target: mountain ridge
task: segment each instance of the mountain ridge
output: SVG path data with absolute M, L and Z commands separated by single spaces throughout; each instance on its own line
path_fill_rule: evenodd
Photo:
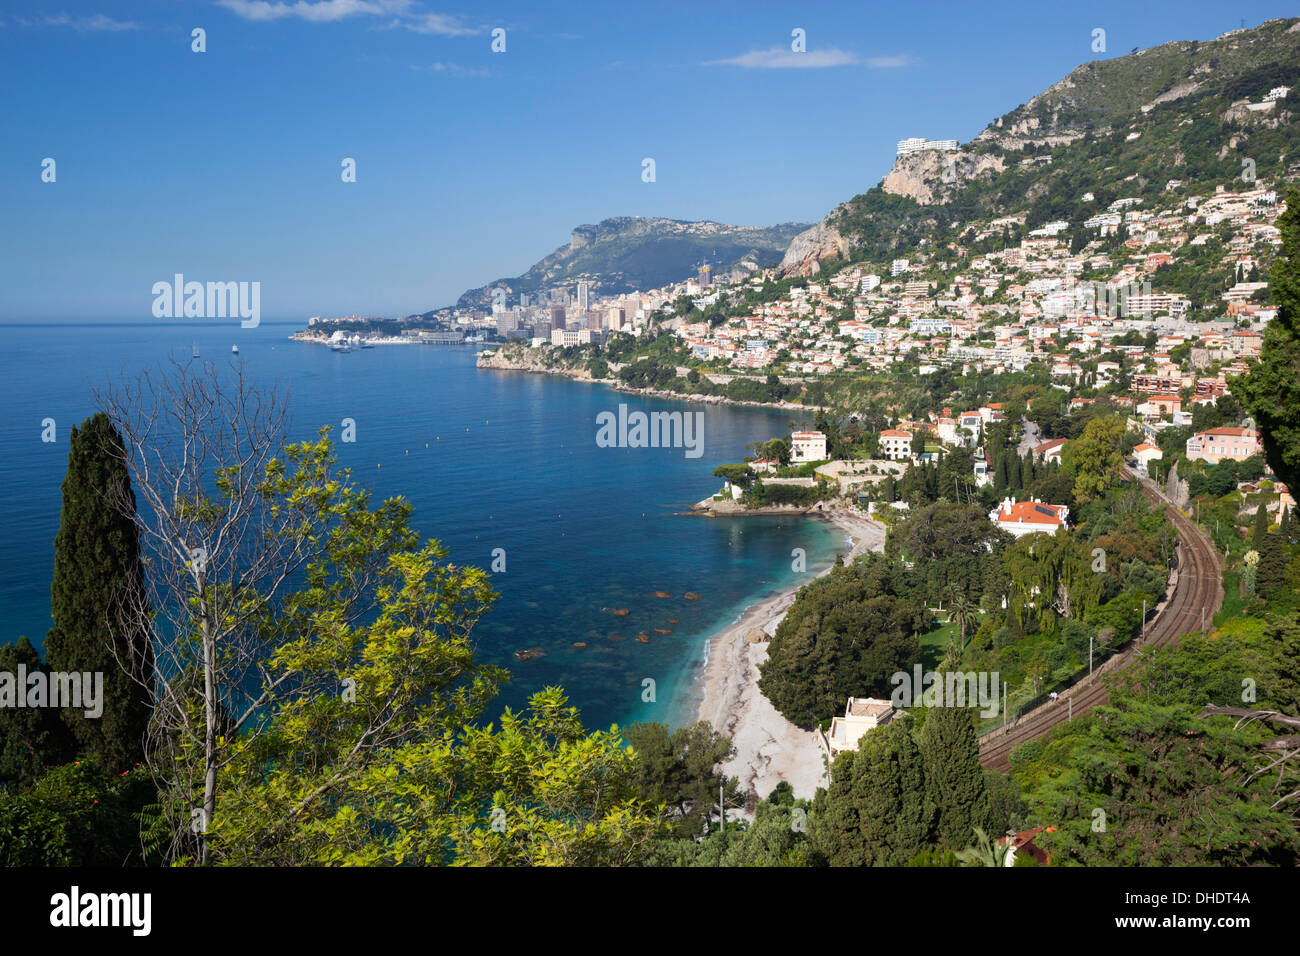
M 1115 182 L 1134 183 L 1124 194 L 1149 198 L 1174 179 L 1195 186 L 1241 178 L 1243 158 L 1252 160 L 1251 174 L 1286 174 L 1300 156 L 1300 140 L 1285 98 L 1267 112 L 1246 110 L 1245 103 L 1279 85 L 1300 86 L 1300 17 L 1268 20 L 1255 28 L 1229 32 L 1209 41 L 1172 41 L 1124 56 L 1082 63 L 1042 92 L 990 122 L 975 138 L 953 151 L 925 150 L 900 155 L 878 185 L 834 207 L 819 223 L 793 240 L 777 271 L 782 277 L 814 275 L 826 259 L 888 258 L 891 253 L 953 238 L 951 229 L 961 222 L 1025 212 L 1028 229 L 1054 218 L 1077 224 L 1115 198 Z M 1081 197 L 1090 192 L 1096 197 L 1088 208 Z
M 518 304 L 521 294 L 533 295 L 560 287 L 572 288 L 579 281 L 588 281 L 592 295 L 615 295 L 655 288 L 687 278 L 701 261 L 708 260 L 718 273 L 738 269 L 750 271 L 777 264 L 792 239 L 811 224 L 807 223 L 783 223 L 770 226 L 734 226 L 710 220 L 680 220 L 661 217 L 618 216 L 574 227 L 567 241 L 519 276 L 501 278 L 463 293 L 453 308 L 490 309 L 496 288 L 503 288 L 506 305 Z M 446 308 L 423 314 L 427 319 Z

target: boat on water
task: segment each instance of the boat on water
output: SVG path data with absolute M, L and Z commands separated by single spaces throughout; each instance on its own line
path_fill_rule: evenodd
M 370 349 L 374 348 L 373 343 L 365 339 L 361 339 L 359 342 L 359 347 L 362 349 Z
M 192 347 L 192 352 L 191 354 L 192 358 L 199 358 L 200 354 L 195 343 Z
M 237 344 L 232 344 L 232 348 L 231 350 L 232 354 L 239 354 L 239 349 Z

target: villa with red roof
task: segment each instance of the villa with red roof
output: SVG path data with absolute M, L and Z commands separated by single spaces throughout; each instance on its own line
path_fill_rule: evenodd
M 993 511 L 989 513 L 990 520 L 1000 529 L 1006 531 L 1016 537 L 1033 533 L 1054 534 L 1058 529 L 1068 527 L 1067 522 L 1069 508 L 1065 505 L 1046 504 L 1034 498 L 1020 502 L 1007 498 Z

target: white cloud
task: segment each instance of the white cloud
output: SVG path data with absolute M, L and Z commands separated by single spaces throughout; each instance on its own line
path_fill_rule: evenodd
M 456 36 L 472 35 L 482 31 L 465 25 L 455 16 L 416 10 L 413 0 L 296 0 L 289 2 L 282 0 L 217 0 L 218 4 L 243 19 L 254 22 L 269 22 L 291 18 L 313 23 L 332 23 L 355 17 L 368 16 L 393 16 L 388 27 L 429 35 Z
M 708 62 L 704 65 L 730 65 L 748 68 L 823 68 L 850 65 L 856 62 L 856 57 L 853 53 L 832 48 L 799 53 L 783 47 L 774 47 L 769 49 L 752 51 L 733 58 Z
M 432 72 L 461 77 L 481 77 L 491 75 L 487 69 L 465 67 L 452 63 L 436 62 L 427 66 L 414 66 L 413 69 L 423 72 Z
M 818 49 L 806 52 L 795 52 L 785 47 L 775 47 L 767 49 L 751 51 L 736 57 L 708 62 L 703 65 L 727 65 L 753 69 L 806 68 L 828 68 L 855 65 L 862 65 L 875 69 L 897 68 L 911 65 L 914 61 L 910 56 L 903 54 L 859 59 L 855 53 L 834 48 Z
M 48 16 L 35 20 L 16 18 L 15 22 L 23 26 L 42 27 L 69 27 L 78 32 L 118 32 L 141 29 L 140 24 L 130 21 L 120 21 L 102 14 L 79 17 L 71 17 L 66 14 L 60 14 L 56 16 Z
M 431 13 L 415 15 L 408 18 L 396 20 L 393 25 L 417 33 L 450 36 L 460 36 L 473 35 L 479 33 L 478 29 L 464 26 L 454 17 L 442 14 Z

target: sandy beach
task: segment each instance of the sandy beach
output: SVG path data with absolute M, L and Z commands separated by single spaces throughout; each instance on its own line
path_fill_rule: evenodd
M 737 622 L 711 638 L 709 658 L 703 674 L 704 692 L 698 715 L 731 738 L 737 755 L 723 767 L 726 773 L 739 779 L 743 791 L 764 799 L 782 780 L 789 782 L 798 798 L 811 798 L 824 780 L 824 757 L 814 734 L 789 723 L 758 689 L 759 665 L 767 659 L 767 643 L 750 643 L 746 636 L 757 627 L 771 636 L 796 598 L 796 587 L 748 608 Z M 882 551 L 885 538 L 885 526 L 855 511 L 841 508 L 828 513 L 826 518 L 845 530 L 853 544 L 846 561 L 870 550 Z

